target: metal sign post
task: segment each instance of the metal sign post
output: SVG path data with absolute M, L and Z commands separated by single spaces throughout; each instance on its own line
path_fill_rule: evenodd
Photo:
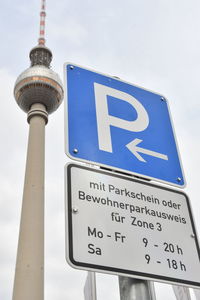
M 87 276 L 84 288 L 84 299 L 87 300 L 97 300 L 96 291 L 96 276 L 95 272 L 91 272 L 89 271 L 87 275 Z
M 190 292 L 188 288 L 181 286 L 177 286 L 173 285 L 172 288 L 173 286 L 173 290 L 177 300 L 191 300 Z
M 194 288 L 194 292 L 196 299 L 196 300 L 200 300 L 200 290 L 198 289 L 199 290 L 195 289 Z
M 156 299 L 155 294 L 153 283 L 149 281 L 144 280 L 140 280 L 132 278 L 119 276 L 119 280 L 120 298 L 122 300 L 131 300 L 135 299 L 142 300 L 154 300 Z

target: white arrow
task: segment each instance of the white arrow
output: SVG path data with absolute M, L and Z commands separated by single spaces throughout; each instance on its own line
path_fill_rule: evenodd
M 157 152 L 142 148 L 137 146 L 138 144 L 142 142 L 142 140 L 136 138 L 128 144 L 126 146 L 137 158 L 137 159 L 141 161 L 146 162 L 138 152 L 159 158 L 164 160 L 168 160 L 168 156 Z

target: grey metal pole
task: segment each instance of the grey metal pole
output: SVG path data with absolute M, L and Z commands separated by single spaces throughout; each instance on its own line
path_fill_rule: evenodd
M 31 109 L 28 114 L 28 121 L 30 125 L 29 130 L 29 135 L 27 155 L 26 168 L 24 187 L 21 218 L 16 266 L 13 294 L 13 300 L 44 300 L 44 168 L 45 146 L 45 125 L 48 120 L 48 115 L 45 106 L 42 104 L 37 103 L 32 105 Z
M 96 285 L 96 274 L 97 273 L 93 272 L 88 271 L 88 272 L 84 288 L 84 299 L 87 300 L 97 300 Z
M 120 296 L 120 300 L 155 300 L 155 294 L 153 285 L 151 282 L 144 280 L 140 280 L 132 278 L 127 277 L 119 276 L 119 282 Z

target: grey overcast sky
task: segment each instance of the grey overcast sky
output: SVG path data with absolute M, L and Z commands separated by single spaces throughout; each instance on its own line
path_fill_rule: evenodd
M 52 51 L 54 56 L 52 64 L 54 70 L 63 78 L 63 64 L 68 61 L 114 76 L 164 95 L 168 98 L 187 183 L 185 191 L 190 197 L 198 233 L 200 229 L 199 169 L 200 165 L 200 141 L 199 137 L 200 119 L 200 2 L 196 0 L 127 0 L 123 1 L 115 0 L 61 0 L 57 1 L 47 0 L 46 44 Z M 24 176 L 28 130 L 25 114 L 19 108 L 15 102 L 13 95 L 13 88 L 17 76 L 29 66 L 29 50 L 37 44 L 39 29 L 39 20 L 40 0 L 8 0 L 1 1 L 0 20 L 1 52 L 0 67 L 0 89 L 1 93 L 0 128 L 1 143 L 0 152 L 1 165 L 0 172 L 0 241 L 0 300 L 11 300 L 14 275 Z M 77 300 L 83 299 L 83 288 L 87 272 L 75 270 L 68 266 L 65 260 L 64 203 L 64 166 L 69 160 L 64 153 L 64 104 L 51 116 L 46 129 L 46 168 L 45 259 L 46 263 L 45 276 L 45 299 L 52 300 Z M 97 275 L 98 300 L 107 299 L 119 299 L 117 277 L 108 275 Z M 175 299 L 170 285 L 162 284 L 156 284 L 157 299 L 168 300 Z

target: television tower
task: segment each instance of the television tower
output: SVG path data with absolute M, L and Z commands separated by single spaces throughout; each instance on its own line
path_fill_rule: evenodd
M 52 53 L 45 45 L 45 28 L 46 6 L 45 0 L 41 0 L 40 25 L 40 32 L 37 46 L 30 51 L 30 56 L 31 66 L 19 75 L 14 86 L 14 95 L 17 103 L 23 111 L 27 112 L 27 120 L 29 124 L 29 133 L 27 157 L 23 196 L 19 236 L 15 275 L 13 294 L 13 300 L 44 300 L 44 168 L 45 146 L 45 126 L 48 121 L 48 115 L 56 110 L 62 102 L 63 96 L 63 90 L 62 83 L 57 73 L 50 69 L 50 65 L 52 58 Z

